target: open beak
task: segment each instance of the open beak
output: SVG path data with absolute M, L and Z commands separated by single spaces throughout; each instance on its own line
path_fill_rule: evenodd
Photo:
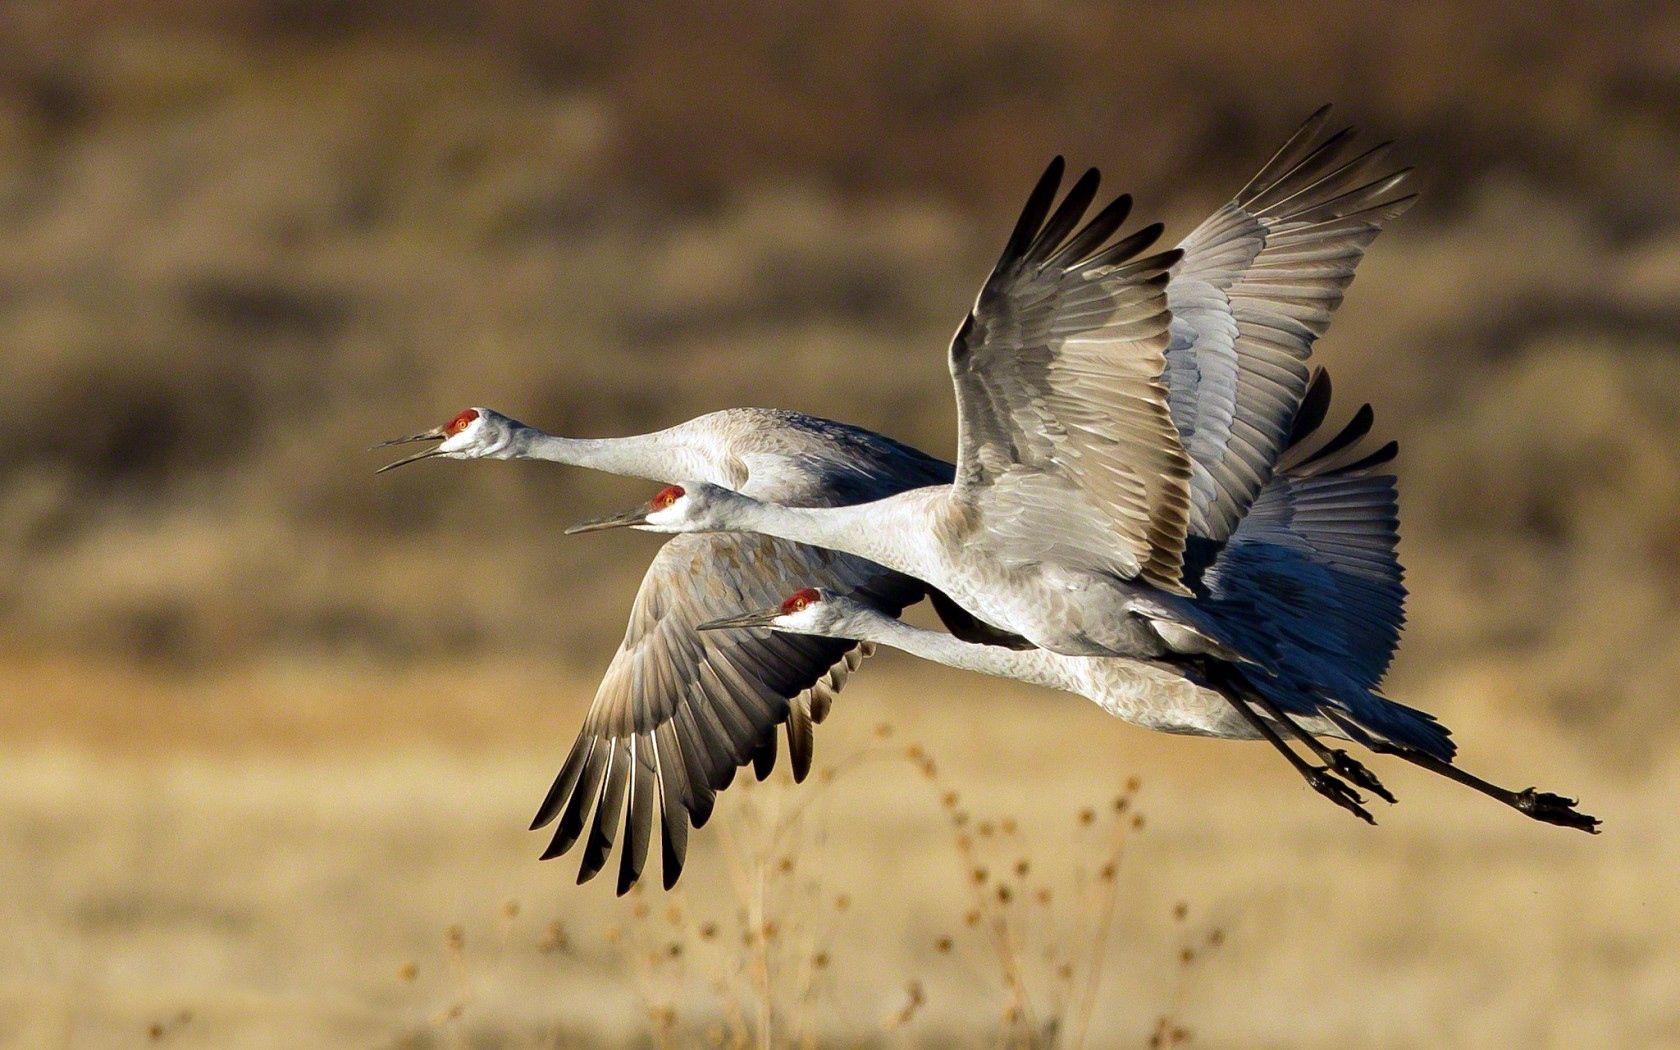
M 716 619 L 699 625 L 696 629 L 702 631 L 715 630 L 772 627 L 774 621 L 780 613 L 779 607 L 777 608 Z
M 629 510 L 580 522 L 565 529 L 564 534 L 569 535 L 618 528 L 632 527 L 646 523 L 649 512 L 648 506 L 643 505 Z
M 370 451 L 390 446 L 425 441 L 442 441 L 445 436 L 439 427 L 425 432 L 381 442 L 370 447 Z M 440 455 L 441 450 L 434 448 L 398 460 L 376 470 L 376 474 L 385 472 L 399 466 Z

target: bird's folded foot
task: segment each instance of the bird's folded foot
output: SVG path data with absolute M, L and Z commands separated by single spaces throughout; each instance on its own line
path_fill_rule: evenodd
M 1351 756 L 1345 750 L 1333 749 L 1328 755 L 1330 769 L 1357 787 L 1365 789 L 1389 804 L 1395 804 L 1397 800 L 1368 768 Z
M 1307 781 L 1317 792 L 1361 819 L 1374 826 L 1376 822 L 1373 817 L 1363 806 L 1363 798 L 1343 781 L 1337 778 L 1329 768 L 1314 768 L 1306 774 Z
M 1547 792 L 1541 792 L 1531 787 L 1515 794 L 1514 807 L 1534 819 L 1559 826 L 1574 828 L 1593 834 L 1599 833 L 1600 819 L 1576 810 L 1577 800 Z

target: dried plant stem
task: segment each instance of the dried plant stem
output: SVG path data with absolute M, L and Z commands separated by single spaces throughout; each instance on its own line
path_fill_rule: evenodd
M 1074 1002 L 1075 1021 L 1069 1045 L 1078 1050 L 1086 1044 L 1107 956 L 1107 945 L 1112 932 L 1118 901 L 1118 877 L 1106 880 L 1107 891 L 1101 897 L 1095 935 L 1090 942 L 1090 957 L 1087 961 L 1085 986 Z M 1125 832 L 1123 828 L 1118 833 L 1120 838 L 1109 858 L 1110 870 L 1117 868 L 1123 851 Z

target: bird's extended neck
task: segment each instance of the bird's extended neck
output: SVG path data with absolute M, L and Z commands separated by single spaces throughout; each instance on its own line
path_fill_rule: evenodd
M 901 650 L 919 658 L 951 667 L 1058 689 L 1073 688 L 1069 678 L 1063 671 L 1067 658 L 1039 649 L 1016 650 L 1003 647 L 965 641 L 947 633 L 921 628 L 884 615 L 870 615 L 849 631 L 861 639 Z
M 938 489 L 914 489 L 873 502 L 837 507 L 793 508 L 740 496 L 730 514 L 726 528 L 760 533 L 862 557 L 897 571 L 933 581 L 939 574 L 935 564 L 938 552 L 930 537 L 928 508 Z
M 667 483 L 682 479 L 697 478 L 719 484 L 732 483 L 709 452 L 671 430 L 631 436 L 603 438 L 569 438 L 526 427 L 523 433 L 523 449 L 514 457 L 543 460 L 592 469 L 614 474 Z

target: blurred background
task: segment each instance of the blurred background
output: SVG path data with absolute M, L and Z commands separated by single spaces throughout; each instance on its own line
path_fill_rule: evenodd
M 1680 768 L 1680 9 L 1664 4 L 1435 5 L 831 2 L 730 7 L 601 3 L 64 0 L 0 10 L 0 611 L 0 1046 L 768 1046 L 871 1046 L 1002 1045 L 1023 1032 L 1023 983 L 1038 1033 L 1114 1046 L 1652 1046 L 1680 1044 L 1680 836 L 1672 815 Z M 483 404 L 572 436 L 639 433 L 729 405 L 776 405 L 849 420 L 950 457 L 954 419 L 942 352 L 1047 157 L 1098 165 L 1176 240 L 1239 188 L 1305 116 L 1324 101 L 1416 168 L 1423 201 L 1377 241 L 1320 351 L 1345 411 L 1373 401 L 1380 435 L 1397 437 L 1412 618 L 1389 691 L 1455 726 L 1464 765 L 1498 782 L 1574 793 L 1607 824 L 1599 839 L 1532 824 L 1480 797 L 1383 764 L 1402 803 L 1367 829 L 1314 796 L 1263 748 L 1148 737 L 1076 700 L 879 656 L 847 690 L 818 743 L 830 777 L 733 789 L 694 846 L 682 890 L 616 899 L 522 830 L 577 729 L 656 537 L 560 537 L 561 526 L 646 496 L 647 485 L 539 464 L 425 464 L 375 479 L 369 445 Z M 1022 976 L 1001 973 L 993 920 L 1012 906 L 973 888 L 977 862 L 1044 892 L 1037 918 L 1003 918 Z M 1111 831 L 1126 841 L 1117 873 L 1103 884 Z M 959 817 L 997 829 L 964 847 Z M 1056 960 L 1067 944 L 1098 944 L 1084 961 Z

